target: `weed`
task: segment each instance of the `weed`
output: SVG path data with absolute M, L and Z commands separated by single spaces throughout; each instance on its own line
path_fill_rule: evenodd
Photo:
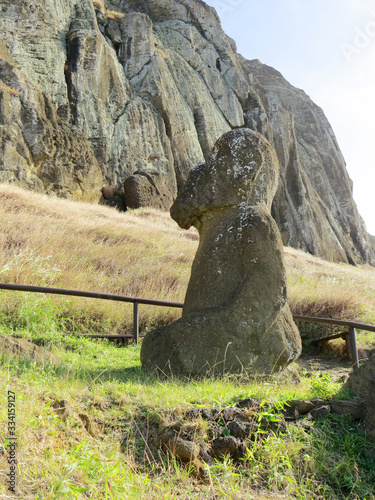
M 314 375 L 310 379 L 311 397 L 318 397 L 322 399 L 331 399 L 338 392 L 340 388 L 340 384 L 331 376 L 327 373 L 322 372 Z

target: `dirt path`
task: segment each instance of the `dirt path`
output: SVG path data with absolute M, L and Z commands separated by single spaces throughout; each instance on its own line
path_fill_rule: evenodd
M 321 372 L 327 373 L 336 379 L 344 381 L 351 372 L 352 370 L 351 364 L 349 360 L 345 358 L 339 358 L 323 354 L 315 353 L 310 354 L 304 354 L 297 360 L 297 364 L 302 368 L 312 373 Z

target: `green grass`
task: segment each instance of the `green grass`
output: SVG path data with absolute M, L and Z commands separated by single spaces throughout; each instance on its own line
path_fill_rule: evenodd
M 119 347 L 106 341 L 97 342 L 75 336 L 90 333 L 130 333 L 132 329 L 132 305 L 85 299 L 3 291 L 0 295 L 0 333 L 25 338 L 53 353 L 59 361 L 42 363 L 5 352 L 0 353 L 0 498 L 8 498 L 5 483 L 6 458 L 7 390 L 15 391 L 17 399 L 17 450 L 19 499 L 220 499 L 296 498 L 301 499 L 375 499 L 375 445 L 366 440 L 359 424 L 331 415 L 308 425 L 289 425 L 286 433 L 263 433 L 261 428 L 254 439 L 249 441 L 244 458 L 238 462 L 229 458 L 204 466 L 199 475 L 195 464 L 184 464 L 160 450 L 150 449 L 148 434 L 157 419 L 176 420 L 189 409 L 199 407 L 223 408 L 249 396 L 262 401 L 262 415 L 273 420 L 272 408 L 290 399 L 317 397 L 348 397 L 339 381 L 327 374 L 312 373 L 300 368 L 301 382 L 252 380 L 242 377 L 207 378 L 199 380 L 159 379 L 144 372 L 139 361 L 139 346 Z M 166 214 L 150 209 L 121 214 L 112 209 L 48 198 L 7 186 L 0 186 L 0 281 L 183 301 L 191 264 L 198 244 L 196 231 L 181 231 Z M 328 262 L 285 247 L 290 303 L 294 313 L 351 319 L 375 324 L 375 270 L 367 266 L 357 267 Z M 141 305 L 141 329 L 143 333 L 157 325 L 165 324 L 179 317 L 181 311 Z M 359 333 L 359 346 L 374 348 L 374 334 Z M 80 415 L 85 415 L 98 426 L 94 436 L 87 431 Z M 303 325 L 303 332 L 319 335 L 327 333 L 321 326 Z M 64 400 L 68 410 L 62 414 L 53 405 Z M 335 340 L 333 354 L 339 354 L 342 344 Z
M 330 416 L 317 421 L 309 431 L 299 425 L 289 425 L 286 434 L 258 434 L 255 440 L 249 441 L 245 458 L 238 463 L 229 458 L 205 467 L 204 477 L 197 477 L 193 468 L 161 452 L 151 455 L 145 452 L 149 424 L 159 418 L 173 418 L 194 407 L 226 407 L 246 397 L 255 397 L 264 404 L 264 414 L 270 411 L 266 409 L 292 398 L 306 398 L 315 396 L 330 398 L 340 390 L 341 384 L 328 376 L 301 377 L 300 384 L 283 383 L 272 380 L 263 382 L 234 377 L 199 380 L 163 380 L 146 374 L 139 364 L 139 345 L 120 348 L 107 342 L 97 342 L 66 335 L 57 328 L 44 337 L 44 343 L 60 361 L 57 365 L 19 358 L 2 353 L 0 366 L 1 394 L 0 430 L 6 427 L 6 390 L 16 392 L 17 402 L 18 469 L 19 499 L 91 498 L 100 499 L 213 498 L 268 498 L 272 494 L 286 498 L 373 499 L 375 479 L 374 445 L 366 440 L 359 425 L 337 416 Z M 95 438 L 86 431 L 79 416 L 83 413 L 91 416 L 98 425 L 99 433 Z M 56 413 L 52 405 L 55 400 L 65 401 L 69 413 L 63 418 Z M 37 334 L 24 329 L 23 334 L 31 338 Z M 6 496 L 6 487 L 0 486 L 0 494 Z M 4 471 L 6 456 L 2 456 L 2 466 Z M 6 445 L 2 431 L 2 446 Z

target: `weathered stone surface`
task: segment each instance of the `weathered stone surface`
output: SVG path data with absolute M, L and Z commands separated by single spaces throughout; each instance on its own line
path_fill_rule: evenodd
M 76 180 L 65 186 L 74 169 L 66 169 L 64 159 L 53 164 L 59 178 L 51 190 L 57 195 L 98 201 L 103 182 L 122 190 L 125 180 L 138 171 L 153 176 L 155 171 L 167 187 L 170 205 L 192 169 L 207 159 L 216 140 L 232 128 L 245 126 L 264 134 L 276 149 L 281 169 L 279 188 L 273 203 L 272 213 L 281 231 L 283 243 L 332 260 L 355 263 L 366 262 L 375 264 L 375 242 L 367 233 L 353 200 L 351 183 L 345 168 L 345 163 L 332 130 L 321 109 L 314 104 L 304 92 L 293 87 L 276 71 L 256 61 L 247 61 L 237 54 L 235 43 L 224 34 L 215 11 L 200 0 L 105 0 L 106 7 L 126 15 L 107 18 L 105 9 L 94 8 L 92 0 L 42 0 L 38 2 L 3 0 L 1 4 L 0 27 L 0 57 L 8 49 L 15 68 L 22 72 L 27 83 L 38 87 L 39 95 L 60 119 L 85 153 L 86 168 L 81 170 L 84 194 L 80 195 Z M 43 159 L 33 169 L 33 162 L 24 152 L 23 136 L 11 128 L 0 140 L 7 161 L 2 180 L 40 191 L 49 192 L 42 177 Z M 6 103 L 1 105 L 4 114 L 21 129 L 33 128 L 32 115 Z M 98 162 L 105 181 L 94 181 L 90 165 L 96 171 Z M 4 98 L 16 103 L 17 95 L 8 93 Z M 61 134 L 55 133 L 57 143 Z M 88 161 L 94 154 L 96 161 Z
M 292 401 L 288 401 L 288 405 L 290 405 L 290 407 L 295 407 L 298 411 L 299 414 L 303 415 L 314 409 L 317 406 L 312 401 L 308 400 L 290 400 Z
M 214 456 L 221 459 L 228 455 L 234 457 L 236 457 L 240 452 L 241 446 L 241 442 L 236 439 L 235 437 L 231 436 L 222 437 L 215 439 L 212 445 L 212 449 L 211 451 Z
M 86 139 L 79 130 L 73 130 L 59 118 L 55 106 L 37 87 L 29 82 L 24 74 L 14 64 L 7 51 L 3 50 L 3 56 L 0 60 L 0 182 L 13 183 L 20 186 L 49 194 L 80 200 L 95 202 L 99 201 L 102 182 L 102 175 L 96 159 Z
M 375 355 L 373 354 L 368 360 L 364 361 L 360 368 L 351 373 L 345 385 L 349 389 L 363 400 L 365 406 L 364 415 L 364 424 L 367 432 L 370 437 L 375 440 Z
M 181 319 L 164 328 L 157 329 L 147 334 L 142 345 L 141 363 L 150 370 L 158 369 L 169 374 L 200 375 L 207 373 L 246 372 L 252 374 L 268 374 L 280 371 L 300 355 L 301 341 L 286 301 L 286 283 L 281 240 L 277 227 L 269 212 L 278 181 L 278 163 L 273 149 L 266 139 L 249 129 L 238 129 L 224 135 L 217 143 L 207 162 L 193 170 L 171 209 L 171 214 L 181 227 L 188 229 L 192 224 L 199 230 L 200 243 L 193 265 Z
M 156 172 L 152 175 L 142 172 L 136 172 L 127 178 L 124 184 L 124 196 L 126 207 L 131 209 L 135 209 L 146 206 L 156 208 L 163 210 L 167 210 L 170 206 L 172 202 L 172 198 L 168 184 L 165 182 L 165 178 Z
M 340 415 L 346 415 L 353 420 L 360 420 L 363 416 L 363 411 L 364 409 L 362 404 L 358 402 L 352 401 L 338 400 L 330 401 L 330 405 L 332 413 Z
M 256 413 L 260 412 L 261 409 L 259 401 L 256 400 L 252 398 L 248 398 L 241 400 L 235 405 L 240 408 L 244 408 Z
M 268 118 L 268 126 L 262 128 L 263 132 L 275 147 L 281 164 L 281 177 L 278 191 L 275 198 L 272 212 L 281 232 L 284 244 L 307 251 L 313 254 L 320 255 L 329 260 L 344 261 L 352 263 L 362 260 L 374 262 L 370 240 L 352 197 L 352 183 L 346 171 L 344 160 L 333 131 L 322 110 L 301 90 L 295 88 L 286 81 L 279 72 L 257 61 L 244 61 L 244 65 L 250 73 L 254 88 L 257 92 Z M 247 118 L 253 117 L 253 111 L 248 111 Z
M 249 422 L 237 420 L 234 420 L 228 424 L 228 428 L 230 432 L 231 436 L 241 439 L 246 439 L 250 438 L 252 434 L 256 432 L 258 428 L 256 422 Z
M 157 436 L 154 441 L 154 445 L 160 447 L 165 447 L 175 456 L 179 458 L 184 461 L 188 461 L 193 460 L 198 457 L 200 451 L 200 447 L 197 443 L 183 439 L 179 436 L 174 433 L 173 430 L 165 430 Z
M 300 415 L 298 410 L 296 406 L 290 405 L 292 406 L 286 406 L 283 411 L 283 416 L 285 420 L 290 421 L 288 420 L 293 421 L 298 419 Z
M 322 406 L 318 406 L 312 410 L 311 410 L 310 414 L 313 419 L 315 420 L 326 416 L 331 413 L 331 407 L 328 405 L 324 405 Z
M 97 438 L 100 436 L 100 430 L 98 425 L 95 421 L 91 415 L 84 413 L 79 413 L 79 417 L 83 424 L 86 430 L 92 437 Z

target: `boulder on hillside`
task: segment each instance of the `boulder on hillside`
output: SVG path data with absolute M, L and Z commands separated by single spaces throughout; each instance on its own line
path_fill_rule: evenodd
M 374 440 L 375 440 L 375 354 L 372 354 L 372 356 L 360 366 L 360 368 L 351 373 L 345 385 L 355 394 L 363 400 L 365 404 L 364 421 L 364 425 L 368 436 Z
M 126 207 L 131 209 L 135 209 L 143 207 L 150 207 L 164 210 L 168 210 L 172 203 L 173 199 L 168 186 L 166 183 L 164 178 L 156 172 L 152 175 L 142 171 L 138 171 L 127 178 L 124 184 L 124 195 Z
M 172 375 L 197 375 L 245 372 L 249 374 L 267 375 L 278 372 L 298 357 L 301 351 L 301 341 L 286 300 L 286 279 L 283 260 L 283 247 L 278 229 L 270 214 L 271 203 L 277 188 L 279 171 L 278 163 L 274 150 L 267 140 L 259 134 L 248 129 L 237 129 L 226 134 L 218 140 L 207 162 L 193 170 L 171 209 L 172 218 L 183 228 L 197 227 L 200 235 L 200 244 L 193 263 L 182 318 L 164 328 L 157 329 L 147 334 L 142 345 L 141 360 L 144 367 Z
M 102 197 L 101 195 L 100 204 L 116 208 L 120 211 L 125 211 L 126 208 L 123 194 L 117 187 L 113 186 L 106 185 L 101 188 Z

